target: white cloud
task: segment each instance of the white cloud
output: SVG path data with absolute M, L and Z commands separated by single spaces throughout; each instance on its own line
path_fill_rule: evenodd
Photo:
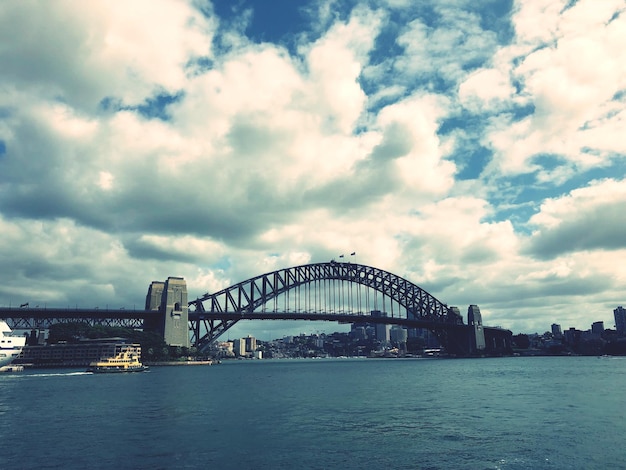
M 454 82 L 461 80 L 466 74 L 465 67 L 470 67 L 475 63 L 480 63 L 487 59 L 496 48 L 497 43 L 495 33 L 481 28 L 479 15 L 456 8 L 441 6 L 435 10 L 440 17 L 437 26 L 429 26 L 424 21 L 417 19 L 408 24 L 405 30 L 398 38 L 398 43 L 405 48 L 405 54 L 396 61 L 395 66 L 396 70 L 406 76 L 416 76 L 421 78 L 434 74 Z
M 617 14 L 623 6 L 622 2 L 604 2 L 580 1 L 561 13 L 566 3 L 528 1 L 520 3 L 518 12 L 512 17 L 516 28 L 516 43 L 498 54 L 498 69 L 501 74 L 509 73 L 523 86 L 517 103 L 534 107 L 534 112 L 517 123 L 511 114 L 498 117 L 485 139 L 496 151 L 493 165 L 506 174 L 532 172 L 538 170 L 532 161 L 534 155 L 549 154 L 562 156 L 572 168 L 582 172 L 596 165 L 607 165 L 613 152 L 623 152 L 624 146 L 614 138 L 615 132 L 625 132 L 624 122 L 619 113 L 624 104 L 613 101 L 615 96 L 626 87 L 626 54 L 622 45 L 626 40 L 626 16 Z M 521 58 L 520 65 L 513 65 Z
M 514 23 L 516 35 L 520 44 L 529 45 L 533 47 L 539 44 L 544 44 L 553 41 L 559 29 L 560 13 L 567 4 L 567 0 L 532 0 L 528 1 L 516 1 L 515 6 L 516 12 L 514 16 Z
M 101 171 L 99 174 L 98 183 L 97 183 L 100 188 L 104 190 L 109 190 L 113 187 L 114 179 L 113 175 L 110 173 L 105 171 Z
M 587 187 L 576 189 L 565 196 L 544 201 L 539 212 L 528 221 L 537 228 L 530 241 L 532 252 L 543 257 L 551 257 L 574 251 L 626 249 L 626 226 L 623 222 L 623 211 L 626 206 L 626 181 L 611 179 L 593 183 Z
M 463 105 L 474 112 L 481 112 L 487 109 L 497 109 L 505 101 L 509 101 L 515 93 L 508 76 L 498 69 L 480 69 L 469 76 L 459 87 L 459 98 Z
M 508 221 L 492 223 L 483 221 L 490 215 L 492 210 L 485 200 L 465 196 L 444 199 L 435 203 L 422 206 L 406 226 L 406 232 L 415 248 L 422 246 L 421 250 L 415 250 L 424 261 L 434 260 L 455 271 L 463 270 L 465 264 L 480 265 L 485 267 L 499 260 L 505 259 L 517 252 L 518 242 L 511 225 Z M 419 266 L 420 262 L 414 263 Z
M 442 159 L 439 137 L 437 136 L 438 120 L 443 115 L 447 103 L 442 97 L 432 96 L 412 96 L 380 110 L 377 123 L 383 128 L 383 145 L 393 152 L 400 152 L 395 155 L 388 155 L 387 158 L 396 158 L 397 173 L 407 189 L 409 193 L 445 193 L 453 185 L 453 175 L 456 169 L 453 163 Z
M 314 95 L 322 117 L 327 120 L 328 131 L 336 129 L 343 134 L 351 132 L 357 120 L 363 111 L 366 100 L 365 94 L 358 83 L 358 78 L 367 60 L 367 54 L 373 46 L 380 22 L 380 16 L 368 10 L 356 9 L 347 24 L 338 23 L 306 52 L 310 83 L 314 86 Z
M 111 6 L 109 2 L 98 0 L 87 2 L 65 0 L 45 3 L 29 1 L 4 3 L 0 9 L 0 43 L 9 46 L 0 48 L 0 59 L 4 65 L 1 81 L 49 98 L 58 97 L 77 108 L 92 110 L 104 97 L 113 96 L 121 99 L 127 104 L 138 104 L 155 91 L 162 89 L 173 92 L 185 85 L 185 64 L 192 58 L 198 56 L 211 56 L 210 40 L 213 27 L 202 15 L 185 2 L 137 0 L 129 4 Z M 27 28 L 30 34 L 23 34 L 22 28 Z

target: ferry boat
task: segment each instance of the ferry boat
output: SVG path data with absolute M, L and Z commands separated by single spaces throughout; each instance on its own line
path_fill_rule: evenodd
M 114 373 L 137 372 L 147 371 L 148 367 L 142 364 L 139 360 L 141 349 L 137 343 L 132 345 L 126 345 L 114 356 L 101 359 L 100 360 L 91 362 L 86 372 L 101 373 Z
M 25 344 L 26 340 L 26 336 L 13 336 L 10 328 L 4 320 L 0 320 L 0 371 L 15 370 L 10 365 L 20 354 Z

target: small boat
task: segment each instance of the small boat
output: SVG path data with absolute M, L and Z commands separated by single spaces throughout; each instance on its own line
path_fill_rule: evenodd
M 123 348 L 119 353 L 114 356 L 101 359 L 100 360 L 91 362 L 86 372 L 99 373 L 115 373 L 142 372 L 148 370 L 148 366 L 143 365 L 139 360 L 141 350 L 139 345 L 129 345 Z

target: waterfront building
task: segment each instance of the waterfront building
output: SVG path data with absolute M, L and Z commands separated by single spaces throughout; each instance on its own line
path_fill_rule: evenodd
M 247 355 L 246 354 L 246 340 L 244 339 L 237 339 L 233 340 L 233 349 L 234 355 L 238 357 Z
M 382 343 L 386 343 L 389 342 L 390 336 L 390 325 L 386 324 L 376 324 L 376 339 Z
M 406 345 L 407 340 L 408 338 L 408 334 L 407 330 L 403 327 L 399 325 L 393 325 L 390 330 L 390 339 L 393 344 L 398 346 L 402 345 Z
M 141 355 L 141 348 L 139 344 L 129 343 L 125 338 L 115 337 L 113 338 L 85 339 L 75 343 L 61 343 L 45 346 L 41 345 L 27 346 L 23 349 L 22 355 L 16 362 L 23 364 L 30 364 L 49 367 L 88 366 L 91 362 L 99 360 L 103 358 L 116 356 L 124 352 L 130 352 Z
M 557 324 L 552 324 L 551 327 L 552 334 L 555 339 L 559 339 L 562 338 L 563 335 L 561 325 Z
M 582 331 L 578 330 L 574 327 L 570 327 L 569 329 L 564 332 L 565 342 L 571 345 L 576 345 L 580 342 L 582 335 Z
M 479 307 L 476 305 L 470 305 L 468 309 L 468 324 L 471 328 L 470 340 L 471 352 L 477 352 L 482 351 L 486 348 L 485 337 L 482 322 L 482 318 Z
M 426 329 L 418 328 L 412 328 L 407 331 L 408 335 L 408 338 L 416 339 L 423 344 L 424 347 L 430 349 L 436 348 L 440 348 L 441 346 L 435 334 L 431 331 Z
M 254 352 L 257 348 L 257 342 L 256 338 L 250 335 L 248 335 L 245 339 L 244 337 L 245 343 L 245 351 L 248 352 Z
M 233 347 L 233 342 L 229 341 L 222 341 L 217 343 L 218 356 L 221 357 L 232 357 L 234 356 Z
M 617 334 L 621 336 L 626 335 L 626 310 L 622 306 L 618 306 L 614 311 L 615 326 Z
M 351 338 L 358 340 L 364 340 L 367 338 L 366 329 L 363 325 L 353 324 L 352 323 L 350 334 Z
M 374 326 L 375 330 L 375 334 L 376 340 L 382 343 L 388 343 L 390 338 L 389 334 L 390 330 L 390 325 L 386 324 L 376 323 Z M 375 311 L 371 311 L 371 317 L 387 317 L 387 313 L 377 310 L 373 310 Z

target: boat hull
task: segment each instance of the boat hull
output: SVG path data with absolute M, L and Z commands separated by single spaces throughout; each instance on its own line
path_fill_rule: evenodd
M 120 373 L 124 373 L 143 372 L 147 371 L 149 368 L 148 366 L 143 366 L 139 367 L 126 368 L 106 367 L 88 367 L 87 372 L 102 374 Z

